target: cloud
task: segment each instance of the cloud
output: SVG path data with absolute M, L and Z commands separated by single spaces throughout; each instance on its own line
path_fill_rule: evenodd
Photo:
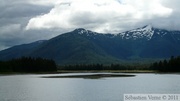
M 0 49 L 3 49 L 7 47 L 11 44 L 12 44 L 12 40 L 17 39 L 20 37 L 19 35 L 18 35 L 21 29 L 21 25 L 19 24 L 8 24 L 10 25 L 1 26 L 0 29 L 1 32 L 0 33 L 1 38 L 0 36 L 0 41 L 1 45 L 0 43 Z M 13 31 L 14 34 L 12 34 Z M 17 41 L 19 40 L 15 40 Z
M 49 29 L 54 28 L 71 29 L 81 27 L 96 31 L 103 32 L 113 32 L 123 30 L 124 23 L 129 25 L 130 22 L 132 25 L 136 25 L 138 22 L 142 22 L 144 20 L 149 20 L 159 18 L 166 18 L 170 16 L 172 14 L 173 10 L 170 8 L 166 7 L 162 5 L 160 0 L 107 0 L 68 0 L 70 1 L 65 0 L 61 0 L 61 2 L 56 2 L 57 4 L 51 10 L 48 14 L 39 15 L 30 19 L 29 22 L 26 27 L 26 30 L 35 29 Z M 121 22 L 125 22 L 123 23 L 121 25 Z
M 20 31 L 20 24 L 10 24 L 12 25 L 8 25 L 0 27 L 1 33 L 0 32 L 1 35 L 5 33 L 9 33 L 13 31 L 14 32 L 18 31 L 19 29 Z
M 28 32 L 30 31 L 24 31 L 24 29 L 28 22 L 31 18 L 40 14 L 44 14 L 49 12 L 52 8 L 52 6 L 46 5 L 33 5 L 32 3 L 26 2 L 29 0 L 1 0 L 0 7 L 0 44 L 0 50 L 5 49 L 5 48 L 19 44 L 30 42 L 40 39 L 40 37 L 32 37 L 38 35 L 31 33 Z
M 151 24 L 155 27 L 162 28 L 179 30 L 180 26 L 180 5 L 179 7 L 180 0 L 1 0 L 0 7 L 0 50 L 12 46 L 19 44 L 32 42 L 38 40 L 49 39 L 65 32 L 71 31 L 77 28 L 85 28 L 94 31 L 105 33 L 117 33 L 144 26 L 144 25 Z
M 62 0 L 28 0 L 27 2 L 34 5 L 42 5 L 46 6 L 58 4 L 57 3 L 60 1 Z

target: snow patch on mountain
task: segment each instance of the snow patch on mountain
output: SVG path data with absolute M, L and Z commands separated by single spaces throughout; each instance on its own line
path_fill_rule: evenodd
M 91 36 L 99 34 L 98 33 L 88 30 L 87 30 L 83 28 L 79 28 L 74 30 L 75 31 L 79 34 L 82 35 Z
M 91 38 L 89 39 L 93 38 L 94 39 L 102 37 L 100 36 L 111 38 L 115 38 L 120 37 L 121 39 L 134 40 L 146 40 L 148 41 L 157 37 L 163 37 L 161 38 L 171 35 L 179 35 L 180 37 L 180 32 L 178 31 L 167 31 L 169 30 L 155 28 L 150 25 L 146 25 L 146 26 L 139 28 L 123 32 L 118 34 L 104 33 L 99 33 L 84 29 L 85 28 L 79 28 L 74 30 L 73 33 L 76 34 L 82 35 Z M 179 40 L 178 38 L 177 40 Z
M 121 33 L 118 34 L 124 39 L 134 39 L 135 40 L 141 38 L 145 38 L 149 40 L 151 39 L 154 33 L 153 27 L 150 25 L 146 25 L 148 26 L 144 26 L 144 27 L 132 30 Z

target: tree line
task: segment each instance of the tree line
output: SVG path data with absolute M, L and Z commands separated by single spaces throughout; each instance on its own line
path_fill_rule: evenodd
M 171 56 L 171 58 L 167 60 L 166 59 L 162 61 L 151 63 L 153 64 L 133 64 L 129 65 L 115 64 L 108 65 L 98 64 L 85 64 L 69 65 L 61 66 L 57 69 L 62 70 L 153 70 L 159 72 L 180 72 L 180 56 L 177 57 Z
M 70 65 L 60 66 L 57 68 L 60 70 L 147 70 L 149 69 L 147 65 L 138 64 L 134 65 L 128 65 L 114 64 L 109 65 L 97 64 L 78 64 L 74 65 Z
M 57 69 L 62 70 L 153 70 L 161 72 L 180 72 L 180 56 L 176 57 L 172 56 L 169 60 L 165 60 L 153 63 L 152 65 L 134 64 L 129 65 L 115 64 L 108 65 L 98 64 L 84 64 L 68 65 L 60 66 L 57 68 L 56 64 L 53 60 L 40 58 L 25 57 L 17 58 L 19 59 L 14 59 L 7 61 L 0 61 L 0 72 L 23 72 L 27 73 L 42 72 L 48 72 L 57 71 Z
M 21 57 L 21 58 L 9 60 L 10 61 L 0 61 L 0 72 L 24 72 L 28 73 L 33 72 L 31 73 L 36 72 L 46 72 L 57 71 L 57 67 L 55 62 L 53 60 L 40 58 L 25 57 Z
M 180 56 L 177 57 L 171 56 L 172 57 L 168 60 L 165 59 L 165 60 L 153 63 L 150 67 L 150 69 L 159 71 L 160 72 L 180 72 Z

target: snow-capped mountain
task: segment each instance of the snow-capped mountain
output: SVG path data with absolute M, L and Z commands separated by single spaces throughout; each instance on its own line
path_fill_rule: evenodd
M 150 40 L 152 37 L 154 33 L 154 30 L 152 26 L 151 25 L 148 25 L 144 26 L 145 27 L 135 29 L 128 31 L 120 33 L 118 34 L 124 39 L 135 39 L 133 40 L 142 39 L 143 38 L 144 40 L 144 38 L 148 40 Z
M 88 30 L 87 30 L 83 28 L 78 28 L 73 31 L 73 32 L 77 34 L 89 36 L 97 35 L 98 33 Z
M 136 40 L 143 39 L 150 40 L 158 37 L 158 38 L 162 37 L 161 38 L 169 36 L 167 37 L 172 38 L 175 40 L 180 40 L 180 31 L 170 31 L 168 30 L 155 28 L 150 25 L 147 25 L 141 28 L 134 29 L 132 30 L 120 33 L 117 35 L 121 36 L 122 39 L 131 39 Z
M 81 28 L 76 29 L 70 32 L 65 33 L 55 37 L 46 41 L 37 41 L 38 44 L 31 43 L 29 44 L 25 44 L 17 46 L 1 51 L 0 52 L 0 60 L 6 60 L 14 58 L 23 57 L 21 56 L 41 57 L 46 58 L 53 59 L 59 64 L 86 64 L 99 63 L 103 63 L 107 64 L 116 63 L 122 60 L 133 60 L 140 59 L 143 61 L 144 58 L 148 59 L 167 58 L 171 56 L 176 56 L 180 55 L 180 31 L 170 31 L 168 30 L 155 28 L 150 25 L 146 25 L 146 26 L 128 31 L 117 34 L 107 34 L 99 33 L 88 30 Z
M 90 38 L 94 37 L 93 38 L 105 36 L 111 38 L 118 37 L 118 36 L 122 38 L 124 40 L 143 40 L 141 39 L 149 41 L 152 39 L 167 37 L 172 38 L 177 41 L 180 40 L 180 31 L 167 31 L 169 30 L 155 28 L 151 25 L 146 25 L 146 26 L 139 28 L 127 31 L 117 34 L 111 34 L 99 33 L 84 29 L 85 28 L 79 28 L 74 30 L 73 33 L 74 33 L 85 36 Z

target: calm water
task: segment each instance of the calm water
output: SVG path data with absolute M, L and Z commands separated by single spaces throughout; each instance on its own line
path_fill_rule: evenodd
M 179 94 L 180 92 L 180 75 L 172 74 L 134 74 L 137 76 L 133 77 L 126 77 L 110 78 L 94 79 L 72 78 L 39 78 L 42 76 L 74 75 L 80 74 L 78 73 L 70 73 L 68 74 L 61 74 L 39 75 L 22 75 L 0 76 L 0 101 L 123 101 L 123 94 L 142 93 L 151 93 L 155 94 L 164 93 L 170 94 L 168 93 L 173 93 Z

